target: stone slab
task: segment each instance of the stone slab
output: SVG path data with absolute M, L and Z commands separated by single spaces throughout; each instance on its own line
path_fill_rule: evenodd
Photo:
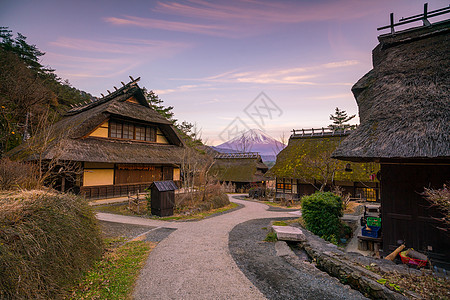
M 281 257 L 284 256 L 288 256 L 295 255 L 294 253 L 285 241 L 278 241 L 275 243 L 275 247 L 276 255 Z
M 304 241 L 306 240 L 305 236 L 302 231 L 302 230 L 296 227 L 288 226 L 272 226 L 272 230 L 277 234 L 277 238 L 278 240 L 291 241 Z

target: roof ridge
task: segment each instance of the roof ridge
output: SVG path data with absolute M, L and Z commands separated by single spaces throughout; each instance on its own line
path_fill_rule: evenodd
M 216 154 L 214 158 L 219 159 L 239 158 L 259 158 L 260 156 L 258 152 L 241 152 L 239 153 L 222 153 Z
M 87 110 L 109 101 L 124 93 L 128 92 L 132 87 L 140 88 L 137 84 L 141 77 L 135 79 L 131 76 L 129 76 L 131 81 L 126 84 L 123 82 L 121 82 L 123 86 L 119 88 L 113 86 L 116 91 L 110 92 L 108 89 L 108 95 L 104 96 L 102 93 L 103 98 L 96 98 L 96 100 L 91 100 L 90 102 L 86 101 L 81 104 L 70 105 L 72 108 L 65 113 L 66 116 L 73 115 Z

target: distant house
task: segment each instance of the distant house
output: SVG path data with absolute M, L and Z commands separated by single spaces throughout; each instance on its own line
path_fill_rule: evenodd
M 58 188 L 64 191 L 70 190 L 85 195 L 88 199 L 121 196 L 133 192 L 142 191 L 154 181 L 167 180 L 180 181 L 180 166 L 183 156 L 184 144 L 171 123 L 150 107 L 142 91 L 137 84 L 137 80 L 133 80 L 105 97 L 83 105 L 75 107 L 68 111 L 60 121 L 56 123 L 48 130 L 52 135 L 51 142 L 44 146 L 42 153 L 32 153 L 26 143 L 10 151 L 9 156 L 32 160 L 42 159 L 45 161 L 58 160 L 58 164 L 65 166 L 69 163 L 78 167 L 82 172 L 73 178 L 65 177 L 63 171 L 57 183 Z M 42 136 L 38 135 L 35 140 L 28 143 L 44 143 Z
M 450 181 L 450 41 L 450 20 L 399 32 L 378 36 L 379 44 L 373 51 L 373 69 L 359 80 L 352 89 L 358 105 L 361 124 L 334 152 L 333 157 L 353 162 L 379 162 L 381 166 L 381 191 L 383 246 L 384 254 L 388 254 L 401 243 L 427 254 L 433 263 L 450 267 L 450 229 L 439 220 L 443 216 L 422 197 L 425 188 L 442 189 L 443 184 Z
M 331 154 L 342 141 L 347 138 L 351 131 L 338 131 L 334 132 L 330 130 L 321 128 L 322 129 L 309 129 L 295 130 L 289 139 L 288 146 L 278 154 L 275 165 L 271 168 L 267 175 L 276 178 L 276 194 L 277 198 L 282 198 L 296 200 L 300 199 L 304 195 L 308 195 L 318 191 L 324 184 L 324 190 L 330 190 L 332 185 L 336 185 L 342 187 L 345 193 L 350 193 L 352 197 L 373 201 L 379 200 L 379 183 L 376 176 L 380 166 L 376 163 L 354 163 L 350 164 L 331 158 Z
M 252 152 L 246 153 L 223 153 L 217 154 L 214 158 L 214 162 L 209 172 L 213 176 L 222 183 L 224 182 L 229 183 L 231 182 L 235 186 L 237 190 L 246 190 L 251 187 L 261 186 L 260 187 L 265 186 L 265 181 L 268 179 L 263 175 L 267 172 L 268 168 L 263 162 L 259 154 Z

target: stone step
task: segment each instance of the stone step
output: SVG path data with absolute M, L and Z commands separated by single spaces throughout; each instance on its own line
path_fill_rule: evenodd
M 302 231 L 302 230 L 296 227 L 288 226 L 275 226 L 273 225 L 271 230 L 277 234 L 277 238 L 278 240 L 291 241 L 304 241 L 306 240 L 305 236 Z

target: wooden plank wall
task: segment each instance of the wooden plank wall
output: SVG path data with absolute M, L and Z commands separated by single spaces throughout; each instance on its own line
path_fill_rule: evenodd
M 383 248 L 385 256 L 398 247 L 398 242 L 404 242 L 406 246 L 425 253 L 432 259 L 439 264 L 446 261 L 450 268 L 450 238 L 448 234 L 437 228 L 443 226 L 435 219 L 443 216 L 425 200 L 421 194 L 425 187 L 438 189 L 442 187 L 444 183 L 450 179 L 450 165 L 413 165 L 381 164 L 381 194 L 382 214 Z

